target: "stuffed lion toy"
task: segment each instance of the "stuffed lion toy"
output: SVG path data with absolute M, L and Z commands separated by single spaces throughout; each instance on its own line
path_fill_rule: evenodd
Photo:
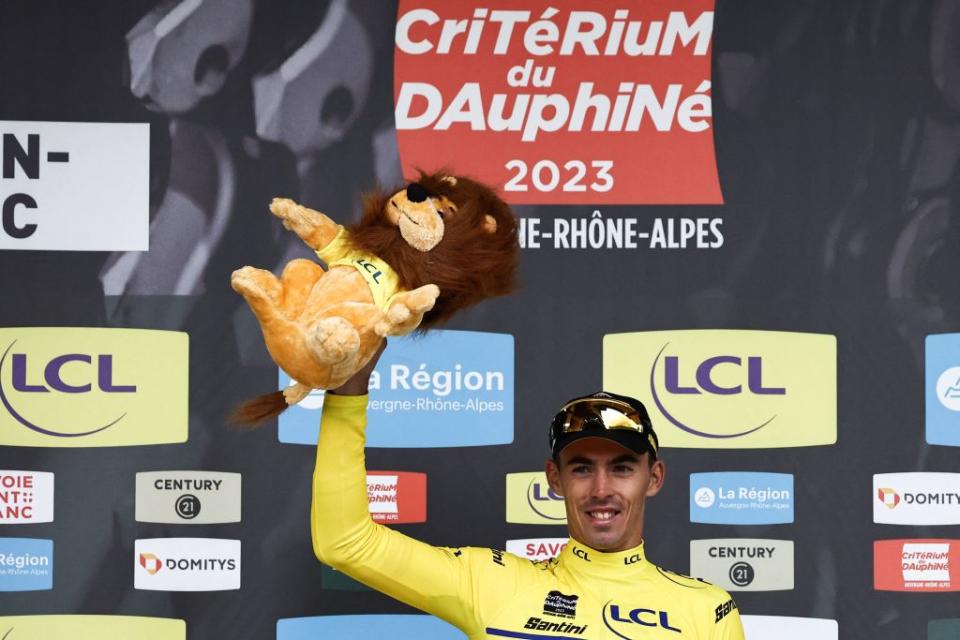
M 325 215 L 287 199 L 275 198 L 269 208 L 286 229 L 293 231 L 328 265 L 326 270 L 312 260 L 294 259 L 286 265 L 279 279 L 271 271 L 245 266 L 232 273 L 231 286 L 244 297 L 260 324 L 270 357 L 296 382 L 286 389 L 248 400 L 234 412 L 233 421 L 252 425 L 274 417 L 309 394 L 312 389 L 338 388 L 369 361 L 386 337 L 427 331 L 464 308 L 488 298 L 509 294 L 514 288 L 519 252 L 516 221 L 509 207 L 490 188 L 464 177 L 422 173 L 418 180 L 389 194 L 379 191 L 365 195 L 362 220 L 346 228 L 337 224 Z

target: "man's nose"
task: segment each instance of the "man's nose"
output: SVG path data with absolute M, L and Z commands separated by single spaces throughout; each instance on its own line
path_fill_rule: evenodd
M 611 493 L 611 487 L 608 475 L 605 470 L 599 470 L 594 476 L 591 491 L 592 497 L 599 498 L 607 498 Z

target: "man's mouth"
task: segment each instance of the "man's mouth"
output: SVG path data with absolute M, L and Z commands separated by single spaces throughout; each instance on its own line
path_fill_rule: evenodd
M 585 511 L 590 521 L 596 524 L 607 524 L 611 522 L 620 514 L 619 510 L 608 508 L 601 509 L 595 509 Z

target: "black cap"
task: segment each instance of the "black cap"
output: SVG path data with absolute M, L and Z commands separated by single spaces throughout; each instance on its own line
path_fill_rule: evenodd
M 599 437 L 611 440 L 638 454 L 649 453 L 655 460 L 658 456 L 659 442 L 644 404 L 632 397 L 601 391 L 569 400 L 556 415 L 550 429 L 550 440 L 553 458 L 557 458 L 561 450 L 571 443 L 586 437 Z M 572 421 L 581 423 L 577 430 L 567 431 Z M 605 415 L 604 408 L 615 409 L 614 413 Z M 609 402 L 609 406 L 605 407 L 605 401 Z

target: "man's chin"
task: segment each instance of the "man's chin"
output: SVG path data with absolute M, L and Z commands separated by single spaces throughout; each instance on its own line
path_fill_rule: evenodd
M 595 532 L 584 536 L 588 539 L 583 542 L 593 549 L 604 552 L 617 550 L 620 545 L 622 536 L 618 535 L 614 532 Z

